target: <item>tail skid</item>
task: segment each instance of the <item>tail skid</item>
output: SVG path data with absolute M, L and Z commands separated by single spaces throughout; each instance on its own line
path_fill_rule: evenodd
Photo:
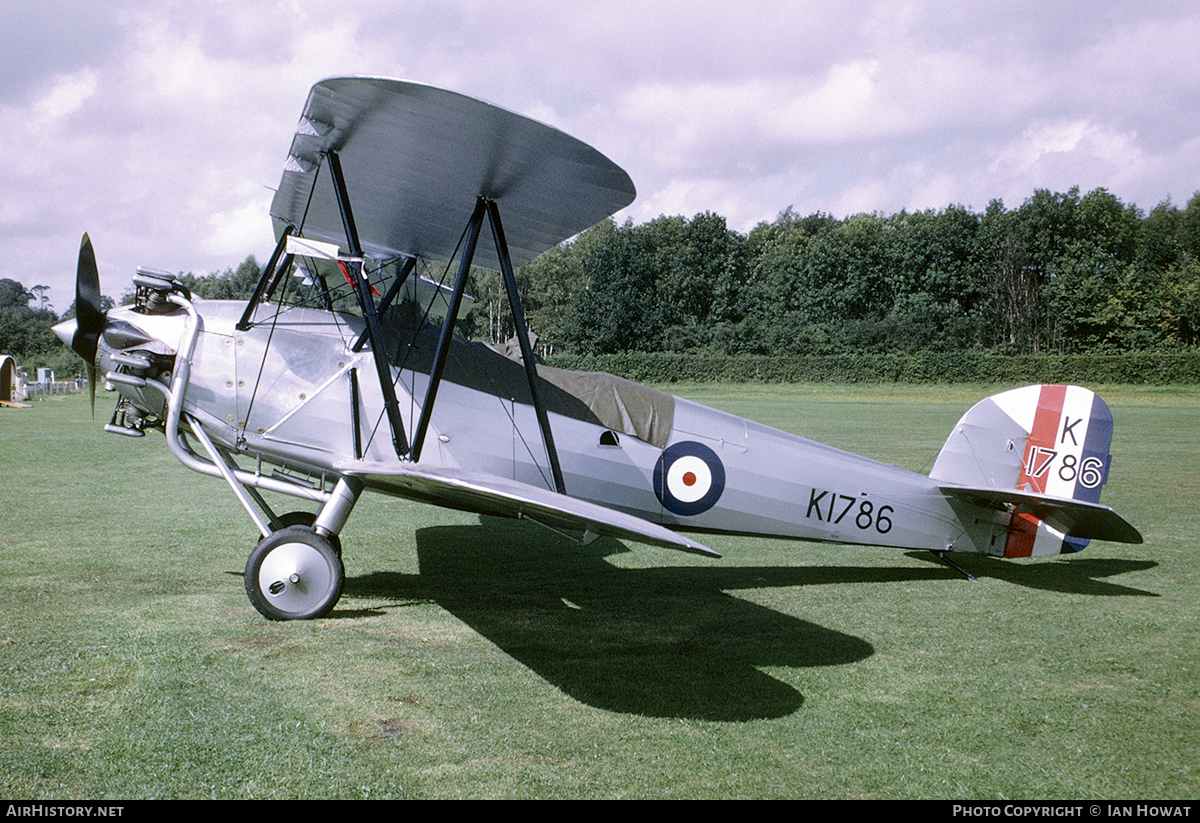
M 994 512 L 991 538 L 985 541 L 987 553 L 1009 557 L 1038 556 L 1082 551 L 1091 538 L 1141 544 L 1142 534 L 1112 509 L 1099 503 L 1100 491 L 1108 479 L 1113 421 L 1107 404 L 1090 390 L 1078 386 L 1034 385 L 997 394 L 976 404 L 963 416 L 947 440 L 930 474 L 946 497 Z

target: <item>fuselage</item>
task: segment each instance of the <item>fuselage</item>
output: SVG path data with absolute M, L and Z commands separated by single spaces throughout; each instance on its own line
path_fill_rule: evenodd
M 549 417 L 567 494 L 676 529 L 739 533 L 918 549 L 984 551 L 993 531 L 990 517 L 972 529 L 930 478 L 601 374 L 594 386 L 587 375 L 571 374 L 571 393 L 552 385 Z M 357 316 L 300 308 L 278 310 L 264 305 L 248 329 L 237 329 L 244 303 L 196 300 L 201 323 L 183 406 L 225 450 L 256 461 L 317 477 L 335 475 L 352 460 L 377 465 L 399 462 L 369 346 L 353 351 L 364 325 Z M 512 370 L 524 371 L 519 362 L 480 345 L 456 341 L 420 457 L 421 463 L 478 472 L 551 490 L 550 468 L 533 406 L 513 387 Z M 428 334 L 407 342 L 389 337 L 389 353 L 404 433 L 414 432 L 428 383 Z M 109 313 L 110 321 L 124 319 L 170 346 L 184 326 L 183 311 L 150 318 L 122 308 Z M 644 397 L 608 402 L 617 412 L 593 412 L 596 393 L 651 392 L 646 403 L 670 424 L 647 424 L 626 408 Z M 159 414 L 162 401 L 152 389 L 114 386 L 140 407 Z M 367 482 L 379 492 L 404 494 L 400 485 Z M 107 346 L 101 346 L 102 371 L 116 367 Z

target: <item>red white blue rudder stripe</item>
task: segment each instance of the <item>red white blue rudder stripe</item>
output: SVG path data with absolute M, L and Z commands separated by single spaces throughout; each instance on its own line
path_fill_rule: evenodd
M 1113 428 L 1112 414 L 1102 399 L 1090 391 L 1076 386 L 1031 386 L 1001 394 L 993 398 L 999 407 L 1028 432 L 1017 487 L 1024 490 L 1098 503 L 1101 488 L 1107 479 L 1110 460 L 1109 450 Z
M 996 397 L 997 405 L 1029 431 L 1017 484 L 1018 489 L 1098 503 L 1102 486 L 1107 481 L 1111 458 L 1109 452 L 1114 422 L 1106 403 L 1091 391 L 1077 386 L 1043 385 L 1007 392 Z M 1086 539 L 1062 536 L 1048 529 L 1046 534 L 1033 534 L 1033 518 L 1024 515 L 1025 523 L 1012 523 L 1005 556 L 1024 556 L 1082 550 L 1089 543 Z M 1056 540 L 1062 547 L 1051 551 Z

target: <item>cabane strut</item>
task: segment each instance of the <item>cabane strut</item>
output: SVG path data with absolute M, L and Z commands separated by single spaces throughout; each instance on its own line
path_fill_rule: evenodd
M 483 197 L 477 199 L 467 227 L 457 273 L 440 334 L 420 415 L 410 444 L 406 437 L 400 413 L 380 319 L 415 268 L 416 257 L 408 258 L 378 306 L 375 301 L 363 270 L 361 246 L 339 157 L 336 151 L 330 151 L 326 154 L 351 260 L 343 264 L 363 314 L 366 327 L 351 349 L 359 352 L 366 341 L 370 344 L 397 456 L 419 463 L 450 347 L 467 280 L 485 217 L 490 225 L 532 399 L 547 454 L 556 492 L 566 494 L 565 483 L 537 373 L 536 363 L 497 202 Z M 273 292 L 281 274 L 291 265 L 293 255 L 284 255 L 287 239 L 295 230 L 290 225 L 285 228 L 238 326 L 242 330 L 249 329 L 254 308 L 264 295 Z M 357 417 L 357 388 L 352 387 L 352 410 Z M 355 456 L 361 458 L 361 446 L 356 443 Z M 356 384 L 356 371 L 351 380 Z

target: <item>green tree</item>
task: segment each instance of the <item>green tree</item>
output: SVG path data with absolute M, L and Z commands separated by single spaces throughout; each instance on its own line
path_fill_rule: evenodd
M 1189 256 L 1180 265 L 1165 272 L 1161 280 L 1161 293 L 1163 297 L 1160 321 L 1166 341 L 1174 345 L 1193 346 L 1200 345 L 1200 262 Z
M 614 230 L 593 246 L 581 260 L 585 286 L 573 304 L 569 342 L 580 352 L 597 354 L 624 351 L 654 351 L 662 348 L 663 310 L 656 297 L 659 260 L 653 242 L 654 227 L 634 226 L 629 222 Z
M 40 307 L 34 309 L 28 304 L 39 296 L 14 279 L 0 279 L 0 353 L 13 355 L 24 367 L 35 368 L 46 364 L 63 350 L 63 345 L 53 333 L 52 326 L 60 320 L 52 311 L 44 307 L 46 286 L 34 287 L 41 290 Z
M 227 269 L 223 272 L 200 276 L 190 273 L 178 276 L 180 281 L 194 295 L 203 299 L 244 300 L 252 296 L 262 274 L 261 269 L 254 256 L 250 255 L 235 269 Z
M 538 336 L 538 348 L 545 355 L 552 354 L 574 339 L 573 306 L 576 296 L 586 288 L 586 277 L 583 260 L 598 245 L 603 243 L 616 228 L 614 221 L 610 219 L 601 222 L 572 239 L 546 252 L 525 265 L 516 274 L 522 296 L 528 325 Z M 500 289 L 498 277 L 494 289 Z
M 1183 253 L 1189 255 L 1192 260 L 1200 260 L 1200 192 L 1197 192 L 1189 201 L 1186 207 L 1179 217 L 1177 228 L 1177 240 Z
M 0 311 L 7 311 L 15 309 L 27 309 L 34 296 L 24 285 L 14 280 L 5 278 L 0 280 Z

